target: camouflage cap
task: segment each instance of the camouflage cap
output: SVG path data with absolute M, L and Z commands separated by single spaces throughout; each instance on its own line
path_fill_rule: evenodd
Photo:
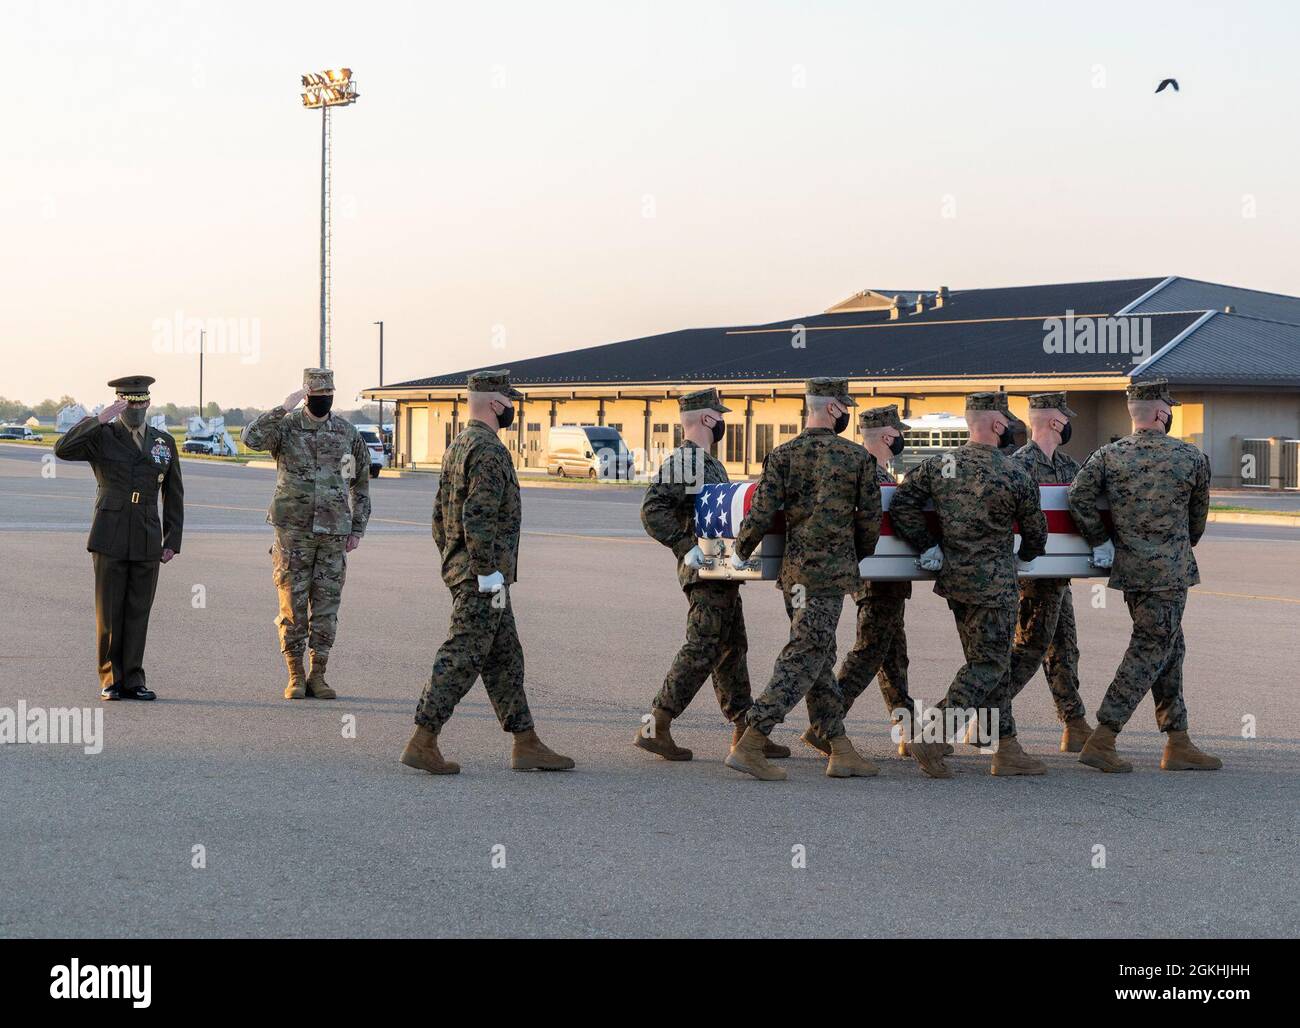
M 1005 392 L 975 392 L 967 395 L 965 401 L 965 409 L 969 411 L 993 411 L 1002 413 L 1010 417 L 1012 416 L 1009 410 L 1009 398 Z
M 1165 379 L 1157 379 L 1143 382 L 1135 382 L 1129 385 L 1126 391 L 1126 399 L 1131 400 L 1159 400 L 1171 406 L 1180 405 L 1179 401 L 1173 399 L 1169 392 L 1169 382 Z
M 859 414 L 859 426 L 862 431 L 891 427 L 901 432 L 906 431 L 906 427 L 898 415 L 898 407 L 894 404 L 866 409 Z
M 1077 414 L 1067 406 L 1066 401 L 1067 394 L 1063 391 L 1057 392 L 1034 394 L 1029 396 L 1029 410 L 1058 410 L 1068 417 L 1073 417 Z
M 808 379 L 805 386 L 805 395 L 823 396 L 835 399 L 847 406 L 857 406 L 857 404 L 848 393 L 848 378 L 823 377 Z
M 682 412 L 702 410 L 713 410 L 723 413 L 728 412 L 732 409 L 724 405 L 717 388 L 708 388 L 687 393 L 679 397 L 679 407 Z
M 303 388 L 311 393 L 333 392 L 334 388 L 333 373 L 331 369 L 323 368 L 305 368 L 303 374 Z
M 156 381 L 153 377 L 140 375 L 122 377 L 110 381 L 106 384 L 115 390 L 116 394 L 129 402 L 141 402 L 149 400 L 149 386 Z
M 500 393 L 512 399 L 519 399 L 523 397 L 522 393 L 514 388 L 510 382 L 508 369 L 495 369 L 475 372 L 467 377 L 468 392 L 491 393 Z

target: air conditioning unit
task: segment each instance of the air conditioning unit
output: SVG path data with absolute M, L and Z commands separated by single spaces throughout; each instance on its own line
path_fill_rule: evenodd
M 1238 463 L 1238 471 L 1241 486 L 1245 488 L 1268 488 L 1270 484 L 1270 462 L 1271 440 L 1267 438 L 1243 438 L 1240 442 L 1240 451 Z
M 1280 480 L 1281 488 L 1295 490 L 1300 489 L 1300 439 L 1282 439 L 1281 444 L 1281 457 Z

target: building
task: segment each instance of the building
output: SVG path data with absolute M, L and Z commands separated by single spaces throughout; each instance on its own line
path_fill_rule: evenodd
M 966 290 L 865 289 L 821 313 L 766 324 L 687 329 L 523 360 L 505 361 L 525 396 L 512 427 L 502 435 L 519 468 L 545 468 L 547 432 L 553 425 L 590 424 L 616 427 L 645 465 L 676 444 L 677 395 L 715 384 L 734 411 L 717 452 L 733 476 L 756 475 L 769 449 L 800 432 L 804 418 L 802 384 L 811 375 L 846 375 L 859 404 L 897 402 L 907 416 L 961 412 L 963 393 L 1003 388 L 1012 394 L 1012 411 L 1024 417 L 1029 393 L 1065 388 L 1077 415 L 1070 449 L 1077 457 L 1129 430 L 1123 390 L 1133 380 L 1167 377 L 1183 406 L 1176 408 L 1172 432 L 1209 452 L 1216 486 L 1300 487 L 1300 298 L 1173 277 Z M 468 369 L 363 391 L 366 398 L 396 403 L 396 464 L 433 469 L 464 421 Z

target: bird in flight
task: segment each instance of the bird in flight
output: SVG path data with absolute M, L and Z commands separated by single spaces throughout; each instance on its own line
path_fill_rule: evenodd
M 1159 93 L 1165 90 L 1167 87 L 1172 86 L 1175 92 L 1179 92 L 1179 85 L 1176 79 L 1170 78 L 1164 78 L 1159 84 L 1155 92 Z

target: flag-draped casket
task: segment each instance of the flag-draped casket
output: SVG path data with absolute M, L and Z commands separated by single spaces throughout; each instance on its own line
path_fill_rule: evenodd
M 738 572 L 729 565 L 735 537 L 752 503 L 756 482 L 702 485 L 695 502 L 695 527 L 697 540 L 707 559 L 699 574 L 703 579 L 776 580 L 784 550 L 784 530 L 780 514 L 751 559 L 751 568 Z M 1040 501 L 1049 529 L 1046 553 L 1020 573 L 1020 577 L 1073 578 L 1104 577 L 1108 572 L 1091 565 L 1091 548 L 1080 535 L 1068 509 L 1068 485 L 1040 485 Z M 934 573 L 922 570 L 917 563 L 918 552 L 894 532 L 889 511 L 896 485 L 881 486 L 884 514 L 875 553 L 860 562 L 861 577 L 872 580 L 924 580 L 936 578 Z M 942 536 L 937 516 L 927 505 L 926 516 L 931 533 L 941 541 Z

